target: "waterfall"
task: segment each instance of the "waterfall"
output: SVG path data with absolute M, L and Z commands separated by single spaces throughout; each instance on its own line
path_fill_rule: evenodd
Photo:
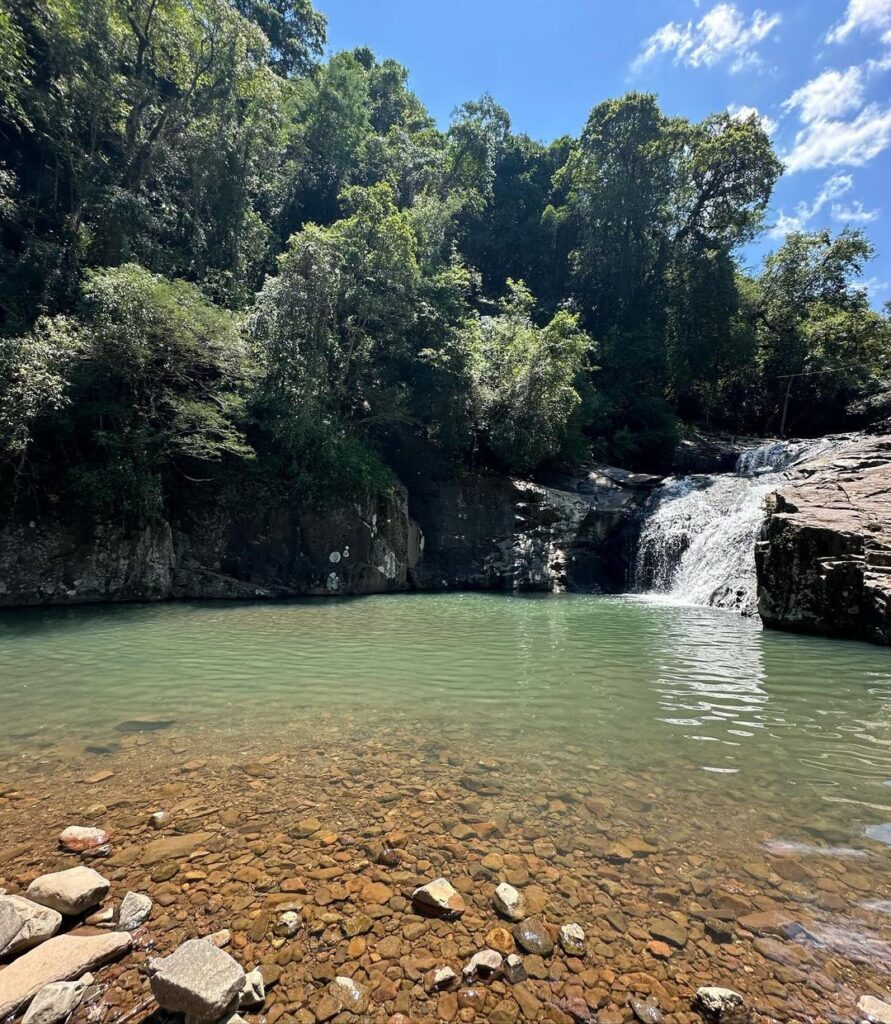
M 764 518 L 766 497 L 786 480 L 785 469 L 830 451 L 840 443 L 837 437 L 808 442 L 770 442 L 745 451 L 738 457 L 735 473 L 669 478 L 654 495 L 647 508 L 635 566 L 635 588 L 680 604 L 707 605 L 735 609 L 744 614 L 755 614 L 757 601 L 754 549 Z

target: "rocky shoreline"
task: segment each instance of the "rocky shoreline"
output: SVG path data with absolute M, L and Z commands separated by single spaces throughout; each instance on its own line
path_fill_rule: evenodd
M 239 1013 L 251 1024 L 349 1024 L 358 1020 L 578 1024 L 698 1024 L 707 1021 L 887 1021 L 887 968 L 891 929 L 881 906 L 890 899 L 884 846 L 864 840 L 855 851 L 841 849 L 839 826 L 814 819 L 797 842 L 765 844 L 763 832 L 745 849 L 746 821 L 707 820 L 708 795 L 689 794 L 687 823 L 668 816 L 659 773 L 618 773 L 603 765 L 583 767 L 578 750 L 536 765 L 535 797 L 518 768 L 519 751 L 482 759 L 451 738 L 419 748 L 408 729 L 394 728 L 385 740 L 356 742 L 342 717 L 295 736 L 287 748 L 239 739 L 240 756 L 194 757 L 210 744 L 193 736 L 134 732 L 100 772 L 84 758 L 58 762 L 52 749 L 6 764 L 8 783 L 0 787 L 0 834 L 20 838 L 0 851 L 0 886 L 11 896 L 55 906 L 63 922 L 54 938 L 45 924 L 40 946 L 5 958 L 0 973 L 0 1020 L 36 994 L 36 984 L 95 977 L 81 988 L 54 989 L 53 1004 L 80 997 L 71 1022 L 157 1020 L 158 1006 L 204 1024 Z M 21 967 L 30 956 L 44 965 L 21 997 Z M 715 988 L 733 990 L 740 999 L 701 992 Z M 229 979 L 211 992 L 207 978 Z

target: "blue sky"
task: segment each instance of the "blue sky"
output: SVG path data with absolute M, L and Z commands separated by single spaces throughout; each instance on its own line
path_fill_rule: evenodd
M 775 192 L 768 236 L 746 254 L 754 264 L 786 229 L 829 227 L 836 231 L 849 224 L 864 228 L 880 253 L 865 275 L 871 297 L 877 306 L 891 296 L 891 0 L 516 0 L 316 0 L 329 19 L 329 43 L 332 51 L 367 44 L 381 57 L 392 57 L 409 67 L 411 86 L 444 127 L 455 105 L 489 91 L 511 114 L 514 129 L 545 141 L 565 133 L 578 134 L 592 105 L 633 88 L 657 92 L 665 112 L 698 119 L 715 110 L 758 110 L 788 168 Z

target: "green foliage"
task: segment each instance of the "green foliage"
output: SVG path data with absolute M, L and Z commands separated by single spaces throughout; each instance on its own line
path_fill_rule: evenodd
M 782 434 L 805 419 L 811 429 L 833 428 L 831 410 L 839 408 L 878 371 L 888 350 L 887 321 L 870 308 L 866 292 L 856 284 L 874 250 L 861 231 L 846 229 L 834 238 L 826 231 L 790 234 L 780 249 L 768 256 L 758 281 L 752 312 L 758 334 L 758 359 L 764 386 L 764 412 L 773 428 Z M 814 405 L 823 409 L 824 417 L 813 416 Z
M 594 105 L 581 136 L 542 144 L 513 131 L 507 111 L 488 95 L 458 107 L 443 133 L 410 88 L 407 69 L 362 47 L 321 60 L 326 19 L 302 0 L 0 0 L 0 482 L 13 500 L 69 500 L 96 515 L 166 516 L 214 493 L 249 491 L 289 503 L 390 487 L 389 464 L 428 457 L 441 467 L 482 460 L 520 474 L 597 455 L 642 468 L 664 469 L 678 436 L 680 419 L 744 430 L 818 430 L 844 426 L 846 406 L 888 374 L 889 320 L 872 311 L 857 281 L 872 250 L 857 232 L 791 236 L 755 279 L 740 272 L 740 248 L 756 236 L 781 167 L 758 120 L 714 114 L 697 123 L 666 116 L 653 95 L 634 93 Z
M 2 462 L 33 477 L 63 467 L 71 497 L 89 507 L 144 516 L 156 513 L 169 489 L 216 464 L 254 457 L 243 431 L 252 370 L 235 316 L 209 303 L 193 285 L 180 281 L 170 282 L 133 264 L 88 274 L 77 319 L 62 316 L 42 318 L 28 336 L 5 342 L 0 372 L 4 398 L 0 437 Z
M 508 293 L 501 303 L 499 315 L 475 318 L 467 327 L 477 429 L 498 461 L 513 473 L 532 473 L 544 460 L 555 460 L 568 448 L 570 420 L 581 401 L 577 385 L 586 358 L 594 348 L 591 339 L 578 328 L 578 316 L 561 310 L 544 328 L 536 328 L 532 319 L 534 299 L 522 282 L 508 281 Z

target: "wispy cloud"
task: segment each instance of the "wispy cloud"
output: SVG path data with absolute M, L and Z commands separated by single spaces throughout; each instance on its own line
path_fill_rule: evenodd
M 678 23 L 672 21 L 662 26 L 645 41 L 640 52 L 632 64 L 632 71 L 637 71 L 662 54 L 672 54 L 674 63 L 694 68 L 715 66 L 727 62 L 732 73 L 760 63 L 757 47 L 781 24 L 781 16 L 757 10 L 749 18 L 732 3 L 723 2 L 715 5 L 697 22 Z
M 830 43 L 840 43 L 845 41 L 854 31 L 891 29 L 891 0 L 849 0 L 844 19 L 833 27 L 826 36 L 826 41 Z M 886 37 L 885 42 L 890 42 Z
M 853 188 L 853 179 L 851 175 L 838 174 L 831 177 L 826 181 L 812 203 L 799 202 L 791 215 L 780 209 L 776 222 L 770 230 L 771 237 L 780 238 L 791 232 L 804 230 L 812 219 L 832 201 L 840 198 Z
M 840 223 L 853 224 L 864 224 L 873 222 L 879 217 L 879 209 L 867 210 L 861 201 L 856 200 L 849 207 L 835 202 L 831 208 L 832 219 Z

